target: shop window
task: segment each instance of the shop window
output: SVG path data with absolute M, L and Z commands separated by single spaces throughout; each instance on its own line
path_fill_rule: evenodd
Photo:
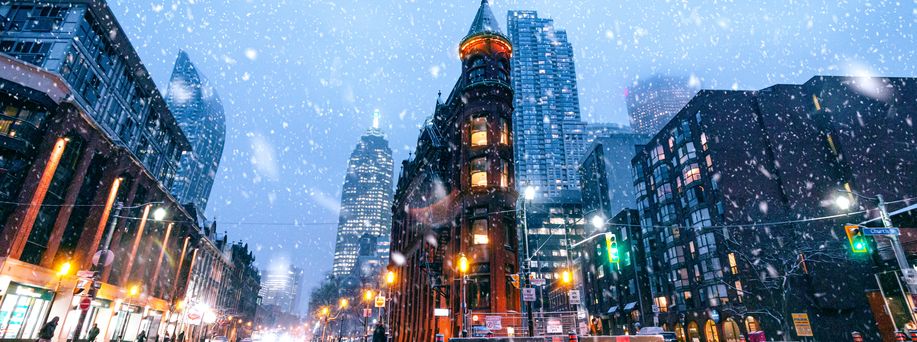
M 487 129 L 487 121 L 486 117 L 477 117 L 472 119 L 471 130 L 471 147 L 478 147 L 485 146 L 488 144 Z
M 482 157 L 471 160 L 471 186 L 474 188 L 480 188 L 488 186 L 488 179 L 487 175 L 488 163 L 486 158 Z
M 473 221 L 472 233 L 474 245 L 485 245 L 489 243 L 488 226 L 488 219 L 478 219 Z
M 668 312 L 668 301 L 666 297 L 665 296 L 662 296 L 654 298 L 654 302 L 658 307 L 660 312 Z
M 489 273 L 482 275 L 470 276 L 467 285 L 467 299 L 469 307 L 473 309 L 486 308 L 490 306 L 491 286 Z
M 46 320 L 54 295 L 52 291 L 34 287 L 26 286 L 11 282 L 7 289 L 7 293 L 3 298 L 0 307 L 0 324 L 3 328 L 1 332 L 3 339 L 35 340 L 42 325 Z
M 719 342 L 719 338 L 716 325 L 712 320 L 708 320 L 706 324 L 705 325 L 705 334 L 708 342 Z

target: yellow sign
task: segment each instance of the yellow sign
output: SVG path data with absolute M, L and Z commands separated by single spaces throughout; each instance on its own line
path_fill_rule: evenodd
M 792 316 L 793 321 L 797 335 L 801 337 L 813 337 L 812 327 L 808 315 L 805 313 L 793 313 Z

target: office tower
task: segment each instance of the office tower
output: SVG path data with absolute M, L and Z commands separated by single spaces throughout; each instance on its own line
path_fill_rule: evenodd
M 261 287 L 259 294 L 262 298 L 262 306 L 276 306 L 281 312 L 290 313 L 295 313 L 298 308 L 298 302 L 300 301 L 301 289 L 300 290 L 303 273 L 303 270 L 294 266 L 287 269 L 277 269 L 266 272 L 267 274 L 262 276 Z
M 585 127 L 585 148 L 584 155 L 587 154 L 593 142 L 600 138 L 612 136 L 623 133 L 634 133 L 630 126 L 614 123 L 587 123 Z
M 697 89 L 689 83 L 688 77 L 676 77 L 660 75 L 654 75 L 646 79 L 638 79 L 632 86 L 627 88 L 625 94 L 628 111 L 630 118 L 631 126 L 636 133 L 653 135 L 657 133 L 667 122 L 681 110 L 696 93 Z
M 332 273 L 334 276 L 341 277 L 353 274 L 360 250 L 360 239 L 365 233 L 377 237 L 379 241 L 387 242 L 390 233 L 392 221 L 392 192 L 393 162 L 391 150 L 386 139 L 379 128 L 379 115 L 375 112 L 373 126 L 364 134 L 350 156 L 341 196 L 341 205 Z M 388 253 L 380 247 L 380 259 L 384 258 L 387 263 Z
M 517 189 L 534 186 L 548 198 L 559 196 L 563 190 L 578 190 L 576 169 L 585 147 L 585 125 L 581 120 L 572 45 L 568 42 L 566 31 L 555 28 L 553 19 L 538 18 L 536 11 L 508 11 L 508 36 L 513 46 L 512 81 L 514 92 L 514 128 Z
M 176 60 L 168 87 L 166 101 L 176 120 L 192 145 L 192 149 L 182 154 L 179 171 L 172 189 L 173 193 L 181 203 L 192 203 L 200 215 L 205 211 L 220 162 L 225 140 L 225 117 L 220 99 L 212 84 L 192 62 L 186 52 L 181 51 Z
M 396 280 L 392 287 L 391 310 L 384 321 L 389 322 L 395 342 L 430 341 L 438 332 L 448 339 L 459 336 L 463 329 L 472 330 L 477 323 L 462 319 L 462 288 L 467 295 L 467 310 L 483 313 L 519 312 L 520 303 L 519 291 L 507 282 L 508 277 L 518 272 L 516 225 L 514 216 L 516 197 L 513 169 L 512 129 L 513 93 L 510 81 L 510 63 L 512 48 L 509 41 L 501 32 L 488 3 L 483 0 L 468 33 L 459 45 L 462 72 L 453 89 L 445 99 L 438 100 L 433 113 L 422 126 L 415 154 L 410 160 L 403 160 L 393 207 L 392 267 Z M 434 308 L 448 308 L 453 317 L 434 317 Z M 463 255 L 468 269 L 459 268 Z M 467 286 L 463 287 L 462 277 L 467 275 Z

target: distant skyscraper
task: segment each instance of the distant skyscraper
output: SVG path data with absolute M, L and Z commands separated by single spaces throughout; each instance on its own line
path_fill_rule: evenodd
M 385 137 L 379 129 L 378 112 L 374 118 L 373 127 L 364 134 L 351 155 L 342 191 L 340 215 L 332 273 L 339 277 L 353 274 L 360 248 L 360 239 L 365 233 L 377 238 L 381 247 L 378 251 L 380 258 L 387 258 L 392 218 L 392 187 L 393 165 L 392 152 Z
M 696 86 L 690 85 L 688 77 L 675 77 L 656 75 L 644 80 L 638 80 L 633 86 L 628 88 L 625 94 L 628 111 L 633 129 L 637 133 L 654 135 L 661 128 L 685 106 L 697 92 Z
M 585 127 L 585 150 L 584 155 L 587 154 L 593 142 L 601 138 L 613 136 L 624 133 L 634 133 L 630 126 L 614 123 L 587 123 Z
M 181 50 L 175 63 L 168 88 L 166 100 L 170 109 L 192 145 L 192 150 L 182 154 L 178 175 L 172 189 L 174 194 L 181 203 L 192 203 L 201 215 L 205 211 L 224 148 L 225 134 L 225 117 L 220 98 L 211 84 L 191 61 L 187 53 Z
M 262 278 L 261 288 L 258 295 L 262 297 L 262 305 L 270 305 L 275 306 L 283 312 L 294 313 L 298 310 L 298 304 L 300 300 L 300 290 L 303 273 L 302 269 L 294 266 L 288 269 L 274 270 L 267 272 L 266 276 Z
M 535 185 L 548 198 L 560 196 L 562 190 L 578 190 L 577 166 L 584 150 L 584 134 L 585 124 L 581 121 L 572 46 L 568 41 L 566 31 L 555 29 L 553 19 L 538 18 L 536 11 L 508 11 L 508 36 L 513 46 L 512 79 L 515 94 L 514 101 L 515 111 L 513 115 L 514 128 L 517 189 Z

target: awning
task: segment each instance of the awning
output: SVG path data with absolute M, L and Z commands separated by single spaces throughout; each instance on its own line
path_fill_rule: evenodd
M 611 314 L 618 310 L 618 306 L 616 305 L 611 307 L 610 307 L 607 312 L 607 314 Z
M 635 302 L 631 302 L 627 304 L 626 304 L 623 310 L 624 311 L 628 311 L 634 309 L 634 308 L 637 303 Z

